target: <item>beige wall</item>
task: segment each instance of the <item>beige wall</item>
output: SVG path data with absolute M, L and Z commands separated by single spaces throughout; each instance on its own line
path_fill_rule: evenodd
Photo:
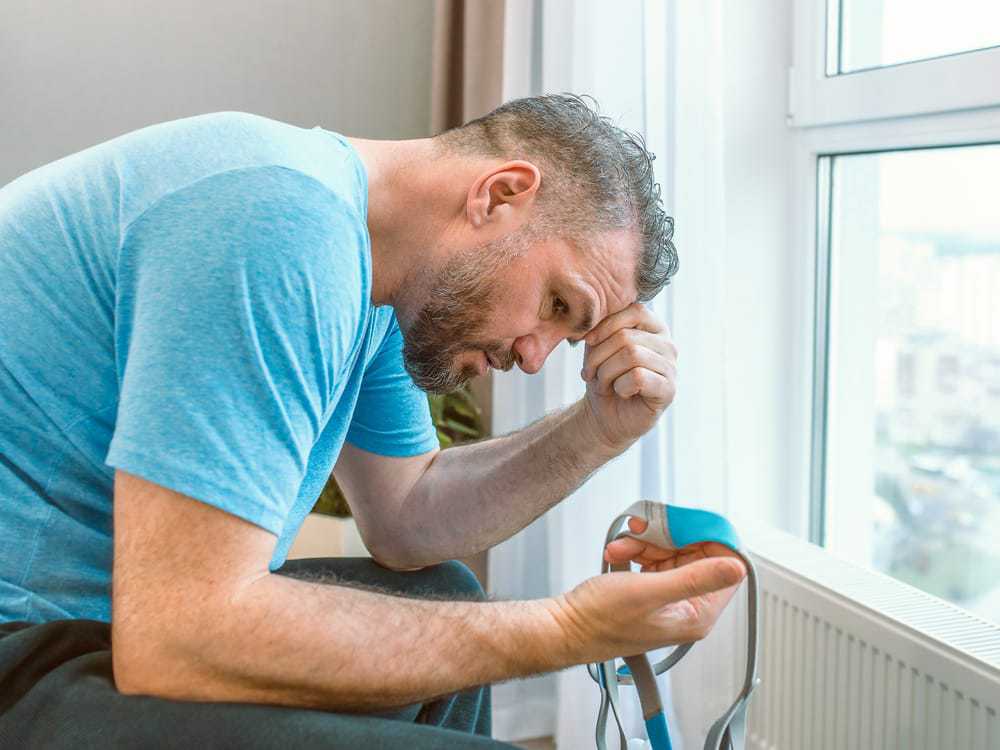
M 426 136 L 430 126 L 431 45 L 433 0 L 113 0 L 0 0 L 0 185 L 37 166 L 119 134 L 152 123 L 209 111 L 244 110 L 305 126 L 318 125 L 349 134 L 381 138 Z

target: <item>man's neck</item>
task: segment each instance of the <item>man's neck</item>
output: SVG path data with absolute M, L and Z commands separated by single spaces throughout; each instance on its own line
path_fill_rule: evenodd
M 393 305 L 399 313 L 405 312 L 407 282 L 434 260 L 434 256 L 446 251 L 448 228 L 464 208 L 465 181 L 457 174 L 453 180 L 442 167 L 444 161 L 431 139 L 383 141 L 349 138 L 351 145 L 358 151 L 368 175 L 368 211 L 367 222 L 372 248 L 372 304 Z

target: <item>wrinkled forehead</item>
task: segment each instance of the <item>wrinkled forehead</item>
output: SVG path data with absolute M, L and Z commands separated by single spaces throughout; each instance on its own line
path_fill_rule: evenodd
M 560 240 L 548 249 L 546 267 L 543 272 L 551 292 L 563 298 L 569 308 L 574 330 L 577 335 L 583 335 L 609 315 L 615 313 L 633 303 L 637 298 L 635 278 L 638 252 L 633 238 L 622 232 L 609 232 L 594 237 L 585 244 L 579 241 Z
M 603 287 L 605 292 L 626 305 L 634 302 L 637 295 L 636 280 L 637 268 L 642 248 L 640 235 L 632 231 L 615 229 L 597 234 L 569 243 L 572 249 L 570 262 L 561 269 L 567 276 L 574 276 L 583 281 Z

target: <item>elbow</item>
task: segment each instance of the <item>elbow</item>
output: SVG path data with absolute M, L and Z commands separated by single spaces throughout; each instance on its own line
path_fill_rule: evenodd
M 155 672 L 143 669 L 142 664 L 123 659 L 113 651 L 112 656 L 113 677 L 116 690 L 123 695 L 142 695 L 165 698 L 166 696 L 151 676 Z
M 406 572 L 420 570 L 435 564 L 435 561 L 424 562 L 416 559 L 414 555 L 395 543 L 382 542 L 378 543 L 365 539 L 365 545 L 371 556 L 372 561 L 380 566 L 396 572 Z
M 143 695 L 176 700 L 195 700 L 199 698 L 196 691 L 200 681 L 194 678 L 187 666 L 187 660 L 176 654 L 163 638 L 157 634 L 131 630 L 112 624 L 112 669 L 115 686 L 118 692 L 124 695 Z
M 147 656 L 141 656 L 137 654 L 131 645 L 119 637 L 114 637 L 112 647 L 112 668 L 115 687 L 120 694 L 127 695 L 145 695 L 157 697 L 166 697 L 164 688 L 156 678 L 159 670 L 153 660 Z
M 394 549 L 386 546 L 366 545 L 367 546 L 373 562 L 380 566 L 393 571 L 400 572 L 405 572 L 421 570 L 429 565 L 414 565 L 411 560 L 406 559 L 405 555 L 401 555 Z
M 422 566 L 408 567 L 386 561 L 377 557 L 373 556 L 371 560 L 382 567 L 383 567 L 396 572 L 408 572 L 422 570 L 429 566 Z
M 400 542 L 398 536 L 386 533 L 384 529 L 379 533 L 360 518 L 355 517 L 355 521 L 360 536 L 373 561 L 380 566 L 393 571 L 402 572 L 420 570 L 433 563 L 419 564 Z

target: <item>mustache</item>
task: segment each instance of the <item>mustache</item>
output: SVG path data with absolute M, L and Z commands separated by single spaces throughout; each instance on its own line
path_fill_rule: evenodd
M 478 347 L 484 351 L 496 368 L 505 372 L 510 371 L 516 363 L 517 358 L 513 350 L 501 345 L 493 343 L 494 344 L 485 344 Z

